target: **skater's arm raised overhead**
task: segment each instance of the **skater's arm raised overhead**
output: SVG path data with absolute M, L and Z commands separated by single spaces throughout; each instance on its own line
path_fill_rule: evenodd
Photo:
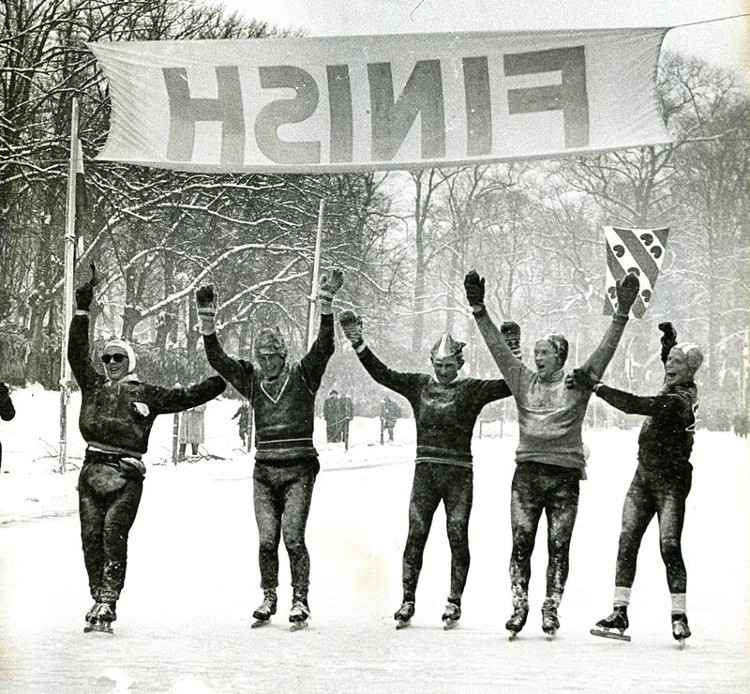
M 627 274 L 623 280 L 617 280 L 616 289 L 618 304 L 617 310 L 601 342 L 585 363 L 581 366 L 582 370 L 590 372 L 597 378 L 601 378 L 604 373 L 616 350 L 628 321 L 630 309 L 638 295 L 640 283 L 637 276 L 632 272 Z
M 207 359 L 212 368 L 231 384 L 242 394 L 246 396 L 250 393 L 253 373 L 253 367 L 251 363 L 243 360 L 234 359 L 226 354 L 221 345 L 215 332 L 215 316 L 217 309 L 217 303 L 212 285 L 208 285 L 199 288 L 196 293 L 196 300 Z
M 199 406 L 220 395 L 226 389 L 226 384 L 220 376 L 213 376 L 201 382 L 188 387 L 164 388 L 154 386 L 152 394 L 154 413 L 159 414 L 179 412 Z
M 91 303 L 93 299 L 93 286 L 90 281 L 76 289 L 76 311 L 70 324 L 67 357 L 73 374 L 80 388 L 85 391 L 105 380 L 104 376 L 98 373 L 92 365 L 89 354 L 89 312 Z
M 405 373 L 395 371 L 389 368 L 381 361 L 375 355 L 365 343 L 363 335 L 363 323 L 361 318 L 352 311 L 348 310 L 341 313 L 340 323 L 346 337 L 349 341 L 357 354 L 363 366 L 374 380 L 384 386 L 407 397 L 416 391 L 421 374 Z
M 673 347 L 677 345 L 677 334 L 671 322 L 663 322 L 658 325 L 659 330 L 663 332 L 660 340 L 661 346 L 661 359 L 662 363 L 666 364 L 670 352 Z
M 485 278 L 480 278 L 477 272 L 473 270 L 465 275 L 464 284 L 467 300 L 471 307 L 478 328 L 495 362 L 512 390 L 514 381 L 523 368 L 523 364 L 510 347 L 503 332 L 494 323 L 487 312 L 484 301 Z
M 313 391 L 317 391 L 328 363 L 335 350 L 333 315 L 333 299 L 343 284 L 343 272 L 339 269 L 333 269 L 330 276 L 324 275 L 321 280 L 316 299 L 320 309 L 320 322 L 317 336 L 306 355 L 301 359 L 301 367 L 309 386 Z

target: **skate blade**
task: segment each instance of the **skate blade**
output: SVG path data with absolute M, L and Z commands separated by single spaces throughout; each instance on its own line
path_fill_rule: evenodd
M 628 635 L 622 634 L 616 631 L 608 631 L 603 629 L 593 628 L 589 631 L 592 635 L 600 637 L 608 638 L 621 641 L 630 642 L 632 638 Z
M 399 630 L 403 629 L 411 625 L 411 620 L 396 620 L 396 629 Z
M 310 623 L 306 620 L 301 621 L 297 621 L 290 624 L 289 631 L 294 632 L 302 630 L 308 627 Z
M 458 620 L 453 620 L 447 619 L 449 620 L 443 620 L 444 622 L 444 630 L 451 630 L 458 626 L 459 623 Z
M 251 629 L 255 629 L 269 625 L 272 621 L 269 619 L 264 620 L 256 619 L 251 625 Z
M 515 640 L 519 633 L 519 631 L 509 630 L 509 641 L 511 641 Z

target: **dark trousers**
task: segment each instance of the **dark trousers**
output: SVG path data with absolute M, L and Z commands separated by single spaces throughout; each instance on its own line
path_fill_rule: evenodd
M 668 477 L 644 470 L 638 467 L 624 502 L 616 572 L 616 586 L 632 587 L 636 571 L 637 554 L 644 534 L 654 515 L 658 515 L 660 551 L 665 565 L 670 593 L 686 593 L 687 576 L 681 549 L 681 538 L 685 513 L 685 502 L 691 488 L 693 473 L 689 470 L 681 471 L 675 475 Z
M 413 600 L 422 566 L 424 551 L 434 514 L 442 499 L 445 508 L 447 532 L 451 553 L 451 578 L 450 597 L 461 597 L 466 583 L 470 564 L 469 540 L 468 535 L 469 521 L 473 500 L 473 471 L 471 467 L 434 463 L 418 463 L 415 467 L 409 510 L 409 529 L 403 557 L 403 591 L 405 600 Z
M 296 595 L 306 597 L 309 586 L 310 560 L 305 541 L 305 534 L 314 485 L 319 467 L 317 459 L 309 458 L 290 465 L 281 465 L 258 461 L 255 465 L 253 477 L 254 483 L 254 506 L 259 535 L 259 562 L 261 577 L 261 588 L 265 590 L 277 587 L 279 569 L 278 548 L 282 535 L 289 558 L 292 586 Z
M 88 452 L 78 480 L 79 508 L 82 544 L 86 569 L 88 574 L 91 595 L 96 601 L 113 602 L 118 599 L 124 585 L 127 562 L 127 551 L 128 535 L 137 514 L 143 487 L 143 479 L 130 479 L 123 476 L 117 468 L 95 462 L 100 454 Z
M 179 459 L 184 459 L 185 457 L 187 447 L 187 443 L 179 443 L 179 451 L 178 455 Z M 199 456 L 199 444 L 195 443 L 190 444 L 193 456 Z
M 510 564 L 510 573 L 514 604 L 527 600 L 531 569 L 531 560 L 539 521 L 543 511 L 546 515 L 547 527 L 548 562 L 546 578 L 546 595 L 560 601 L 566 583 L 569 567 L 569 555 L 571 539 L 578 508 L 580 474 L 579 470 L 531 462 L 517 464 L 511 490 L 511 519 L 513 546 Z

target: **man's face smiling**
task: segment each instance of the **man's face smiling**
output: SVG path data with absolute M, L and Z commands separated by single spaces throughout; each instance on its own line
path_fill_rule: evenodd
M 551 343 L 546 340 L 541 340 L 536 343 L 534 350 L 534 358 L 539 376 L 543 378 L 549 378 L 562 367 L 556 351 Z
M 118 381 L 128 374 L 129 368 L 129 359 L 127 355 L 123 350 L 116 348 L 110 348 L 103 353 L 102 360 L 108 378 L 113 381 Z
M 449 358 L 438 358 L 432 360 L 435 376 L 438 382 L 444 385 L 449 383 L 456 378 L 459 371 L 458 362 L 454 356 Z
M 670 351 L 665 366 L 665 384 L 672 386 L 690 382 L 693 378 L 693 373 L 687 361 L 687 357 L 680 349 L 673 347 Z
M 285 358 L 278 354 L 274 353 L 260 353 L 257 358 L 263 377 L 269 380 L 275 380 L 281 373 L 285 364 Z

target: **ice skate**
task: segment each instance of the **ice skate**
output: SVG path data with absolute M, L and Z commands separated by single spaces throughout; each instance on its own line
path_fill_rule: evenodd
M 461 616 L 461 609 L 459 604 L 448 599 L 442 618 L 443 623 L 444 621 L 444 629 L 449 630 L 457 626 Z
M 528 604 L 516 606 L 510 618 L 506 623 L 505 627 L 510 633 L 508 638 L 512 641 L 523 628 L 526 622 L 528 614 Z
M 251 624 L 251 628 L 257 628 L 269 624 L 271 616 L 275 614 L 277 610 L 277 596 L 275 590 L 264 590 L 264 599 L 260 606 L 254 611 L 253 616 L 256 621 Z
M 630 642 L 632 637 L 623 633 L 629 626 L 626 606 L 617 605 L 609 616 L 600 620 L 596 624 L 596 628 L 592 628 L 590 632 L 592 635 Z
M 93 631 L 96 619 L 96 616 L 101 604 L 98 600 L 92 606 L 87 613 L 85 618 L 86 624 L 84 628 L 84 634 Z
M 111 624 L 116 620 L 115 603 L 108 603 L 104 602 L 99 605 L 92 618 L 92 631 L 112 634 L 113 630 Z
M 672 616 L 672 631 L 674 639 L 678 641 L 680 647 L 684 647 L 685 643 L 685 640 L 691 636 L 691 631 L 688 625 L 688 621 L 687 616 L 683 613 L 674 613 Z
M 557 612 L 557 606 L 553 600 L 546 597 L 542 607 L 542 628 L 545 634 L 546 634 L 551 638 L 555 636 L 560 626 L 560 624 Z
M 415 605 L 413 601 L 404 601 L 400 607 L 394 615 L 394 619 L 396 620 L 396 629 L 399 630 L 404 628 L 410 625 L 411 619 L 415 612 Z
M 297 631 L 306 628 L 309 623 L 310 611 L 305 599 L 300 598 L 294 598 L 289 616 L 289 620 L 291 624 L 290 631 Z

